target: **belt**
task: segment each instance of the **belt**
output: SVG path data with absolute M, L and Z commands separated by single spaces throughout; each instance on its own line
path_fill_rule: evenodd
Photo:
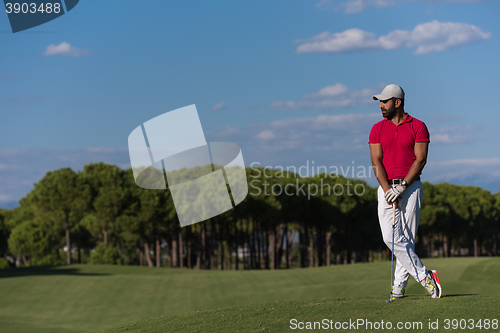
M 394 185 L 400 185 L 401 183 L 404 179 L 389 179 L 389 184 Z M 420 180 L 420 176 L 419 176 L 414 180 L 416 181 Z

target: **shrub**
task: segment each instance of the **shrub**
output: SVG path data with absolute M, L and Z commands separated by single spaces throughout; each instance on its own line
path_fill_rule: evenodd
M 5 269 L 10 268 L 10 266 L 8 260 L 4 258 L 0 258 L 0 269 Z
M 118 253 L 115 248 L 111 245 L 107 244 L 100 244 L 94 248 L 94 252 L 92 252 L 87 263 L 92 264 L 121 264 L 121 261 L 119 257 Z

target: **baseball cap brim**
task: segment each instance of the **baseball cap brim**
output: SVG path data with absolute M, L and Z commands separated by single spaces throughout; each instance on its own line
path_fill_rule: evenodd
M 373 98 L 375 100 L 380 100 L 382 101 L 391 99 L 394 96 L 383 95 L 385 94 L 381 94 L 377 95 L 374 95 Z

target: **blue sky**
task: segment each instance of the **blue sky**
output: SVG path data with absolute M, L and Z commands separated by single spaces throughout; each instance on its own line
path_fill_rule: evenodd
M 79 171 L 86 163 L 102 161 L 130 168 L 127 146 L 128 134 L 140 124 L 165 112 L 195 103 L 208 141 L 230 141 L 241 146 L 246 165 L 256 162 L 262 166 L 309 166 L 369 167 L 368 133 L 372 125 L 381 119 L 379 104 L 370 98 L 388 83 L 400 84 L 406 91 L 405 111 L 428 124 L 431 134 L 429 161 L 422 176 L 423 180 L 480 186 L 496 193 L 500 183 L 500 140 L 497 129 L 500 65 L 498 60 L 500 28 L 498 21 L 500 1 L 448 0 L 396 0 L 236 1 L 197 2 L 177 1 L 82 0 L 72 11 L 55 20 L 29 30 L 13 34 L 6 14 L 0 14 L 0 208 L 23 197 L 47 171 L 67 166 Z M 375 186 L 376 180 L 372 177 L 368 182 Z

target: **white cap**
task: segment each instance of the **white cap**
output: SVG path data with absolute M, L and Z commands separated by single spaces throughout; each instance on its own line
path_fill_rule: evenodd
M 382 101 L 391 99 L 392 98 L 396 98 L 404 100 L 404 98 L 405 94 L 403 90 L 400 86 L 393 84 L 389 84 L 391 85 L 387 85 L 383 90 L 382 93 L 378 95 L 374 95 L 373 98 L 375 100 L 382 100 Z

